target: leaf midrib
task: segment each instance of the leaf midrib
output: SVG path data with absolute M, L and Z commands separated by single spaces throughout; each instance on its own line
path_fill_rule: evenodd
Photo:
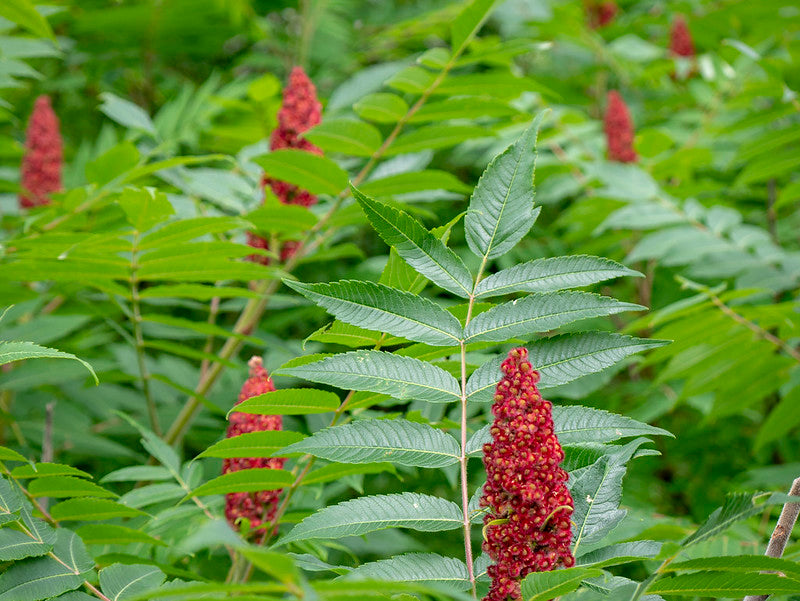
M 349 376 L 355 376 L 401 384 L 407 384 L 436 391 L 445 393 L 456 398 L 460 398 L 460 394 L 444 389 L 439 388 L 421 383 L 396 379 L 385 376 L 378 376 L 347 371 L 341 371 L 328 369 L 323 373 L 335 374 Z M 290 370 L 285 370 L 285 373 L 291 374 Z M 386 394 L 382 393 L 378 392 L 378 394 Z M 305 375 L 301 373 L 300 375 Z
M 371 306 L 342 298 L 324 295 L 317 292 L 312 288 L 305 289 L 312 294 L 319 296 L 326 299 L 332 299 L 339 303 L 343 303 L 363 309 L 367 309 L 381 314 L 381 315 L 397 317 L 426 328 L 432 331 L 440 333 L 452 339 L 456 342 L 460 342 L 459 338 L 453 334 L 433 325 L 416 320 L 408 316 L 397 313 L 393 313 L 385 309 Z M 432 306 L 440 309 L 438 306 L 432 303 Z

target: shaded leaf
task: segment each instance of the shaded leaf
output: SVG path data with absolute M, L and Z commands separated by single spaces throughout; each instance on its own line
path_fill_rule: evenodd
M 220 494 L 225 494 L 233 492 L 255 492 L 263 490 L 272 490 L 279 489 L 292 484 L 295 479 L 290 472 L 278 469 L 258 468 L 250 468 L 224 474 L 213 479 L 193 490 L 191 495 L 198 496 Z
M 236 405 L 228 412 L 228 416 L 234 413 L 259 414 L 266 415 L 294 415 L 324 413 L 336 410 L 341 403 L 338 395 L 329 391 L 308 388 L 304 389 L 282 389 L 269 392 L 249 398 Z

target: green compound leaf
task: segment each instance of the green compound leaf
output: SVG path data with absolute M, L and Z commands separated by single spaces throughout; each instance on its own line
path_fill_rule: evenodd
M 0 16 L 11 21 L 28 30 L 37 36 L 54 40 L 56 39 L 48 22 L 36 9 L 33 2 L 29 0 L 4 0 L 0 6 Z
M 564 406 L 554 405 L 552 409 L 554 430 L 562 445 L 575 445 L 589 443 L 605 443 L 628 437 L 644 436 L 673 435 L 667 431 L 627 417 L 592 408 L 580 406 Z M 474 433 L 467 444 L 467 454 L 480 453 L 483 445 L 491 440 L 489 432 L 490 425 L 486 425 Z
M 308 389 L 281 389 L 252 397 L 236 405 L 229 411 L 228 416 L 234 413 L 239 413 L 269 415 L 294 415 L 324 413 L 336 410 L 339 406 L 341 401 L 335 393 L 310 388 Z
M 327 153 L 339 153 L 363 157 L 369 157 L 378 150 L 382 142 L 382 137 L 379 130 L 373 126 L 360 120 L 349 118 L 341 118 L 339 119 L 326 119 L 311 129 L 303 133 L 303 137 L 307 139 Z
M 426 532 L 433 532 L 456 529 L 464 524 L 460 508 L 453 502 L 432 496 L 406 492 L 406 493 L 371 496 L 355 499 L 327 507 L 306 518 L 277 543 L 280 545 L 299 540 L 337 538 L 358 535 L 383 529 L 401 527 Z
M 56 531 L 41 520 L 40 528 L 31 535 L 27 533 L 9 528 L 0 529 L 0 561 L 13 561 L 31 557 L 41 556 L 52 550 L 56 537 Z
M 539 259 L 519 264 L 486 277 L 476 287 L 476 298 L 485 298 L 518 292 L 550 292 L 586 286 L 609 279 L 625 276 L 644 277 L 640 273 L 612 260 L 586 255 L 569 256 Z
M 747 595 L 765 595 L 796 594 L 800 593 L 800 581 L 775 574 L 701 572 L 690 574 L 685 574 L 658 580 L 648 587 L 647 592 L 655 594 L 666 594 L 695 597 L 699 596 L 704 597 L 726 598 L 741 597 Z
M 544 113 L 540 113 L 517 141 L 501 154 L 494 158 L 482 175 L 473 193 L 465 221 L 467 242 L 472 252 L 485 260 L 496 258 L 506 253 L 530 230 L 538 214 L 533 208 L 534 187 L 533 182 L 536 155 L 535 148 L 537 135 Z
M 386 156 L 394 156 L 400 154 L 418 152 L 426 150 L 433 150 L 450 147 L 469 140 L 491 137 L 495 134 L 489 129 L 472 125 L 449 125 L 430 125 L 420 127 L 408 133 L 399 135 L 386 152 Z
M 615 299 L 590 293 L 569 291 L 569 292 L 537 293 L 496 306 L 476 316 L 465 329 L 466 342 L 475 342 L 484 340 L 501 342 L 513 338 L 551 330 L 580 319 L 603 316 L 628 311 L 646 309 L 640 305 L 619 301 Z
M 795 579 L 800 579 L 800 564 L 790 560 L 759 555 L 740 555 L 736 556 L 713 557 L 701 558 L 671 563 L 663 568 L 662 571 L 705 570 L 732 572 L 752 572 L 766 570 L 780 572 Z
M 405 116 L 409 108 L 407 103 L 399 96 L 388 93 L 374 93 L 366 96 L 361 99 L 353 105 L 353 109 L 361 118 L 372 121 L 382 123 L 395 123 Z
M 458 15 L 453 22 L 451 26 L 451 46 L 453 57 L 461 54 L 475 35 L 487 18 L 494 7 L 498 2 L 498 0 L 472 0 Z
M 573 568 L 561 569 L 549 572 L 541 572 L 529 574 L 521 583 L 522 598 L 526 601 L 546 601 L 564 595 L 577 589 L 584 579 L 602 576 L 602 571 L 596 568 L 574 567 Z
M 263 490 L 272 490 L 279 489 L 292 484 L 294 479 L 291 473 L 284 470 L 264 468 L 251 468 L 228 473 L 217 477 L 196 488 L 192 493 L 193 496 L 224 494 L 235 492 L 255 492 Z
M 463 193 L 471 192 L 471 188 L 462 182 L 455 176 L 445 171 L 435 170 L 418 171 L 392 174 L 378 179 L 367 181 L 359 186 L 362 193 L 373 197 L 398 195 L 431 190 L 445 190 Z
M 34 479 L 28 487 L 28 491 L 35 497 L 52 497 L 56 498 L 71 497 L 116 497 L 116 494 L 98 485 L 83 479 L 70 476 L 48 476 Z
M 657 557 L 663 543 L 654 541 L 635 541 L 606 546 L 580 556 L 576 560 L 577 565 L 581 566 L 602 567 L 618 565 Z
M 92 367 L 86 362 L 72 354 L 41 346 L 31 342 L 13 341 L 0 341 L 0 365 L 2 365 L 16 361 L 28 359 L 43 358 L 52 358 L 71 359 L 77 361 L 86 367 L 94 379 L 96 385 L 100 383 Z
M 553 406 L 553 417 L 556 434 L 562 444 L 576 444 L 590 442 L 602 443 L 615 441 L 621 438 L 641 436 L 673 436 L 667 431 L 627 417 L 597 409 L 579 406 Z
M 99 581 L 102 593 L 112 601 L 124 601 L 146 592 L 157 590 L 166 578 L 165 574 L 158 568 L 151 565 L 135 564 L 128 565 L 116 564 L 100 570 L 99 575 Z
M 462 335 L 461 325 L 454 316 L 433 302 L 419 296 L 380 284 L 369 282 L 347 280 L 330 283 L 310 284 L 284 280 L 285 284 L 325 309 L 341 321 L 363 328 L 380 331 L 436 346 L 448 346 L 457 344 Z
M 282 149 L 254 159 L 257 164 L 264 168 L 266 174 L 276 179 L 296 185 L 314 194 L 322 194 L 337 195 L 347 187 L 348 179 L 347 172 L 342 169 L 335 163 L 329 159 L 309 152 L 291 149 Z
M 49 476 L 73 476 L 92 479 L 91 474 L 68 465 L 44 462 L 44 463 L 28 464 L 15 468 L 11 471 L 11 475 L 16 479 L 39 478 Z
M 18 520 L 20 511 L 23 506 L 22 496 L 17 486 L 4 479 L 0 478 L 0 524 L 4 524 L 10 522 Z
M 147 514 L 139 510 L 107 499 L 83 498 L 75 498 L 61 502 L 51 508 L 50 514 L 56 521 L 96 521 L 122 517 L 134 517 Z
M 564 334 L 535 341 L 528 345 L 528 358 L 540 377 L 538 386 L 541 391 L 568 383 L 590 374 L 596 373 L 614 365 L 630 355 L 670 343 L 665 340 L 653 340 L 604 332 L 580 332 L 575 334 Z M 494 401 L 494 390 L 501 378 L 500 365 L 505 357 L 495 357 L 482 365 L 474 371 L 467 382 L 467 397 L 470 401 L 478 403 L 490 403 Z
M 460 399 L 459 385 L 456 379 L 446 371 L 432 364 L 412 358 L 379 351 L 355 351 L 329 357 L 317 362 L 290 368 L 282 368 L 276 373 L 294 376 L 348 390 L 366 391 L 389 395 L 399 400 L 414 399 L 435 402 L 452 402 Z
M 555 336 L 534 341 L 527 345 L 530 360 L 535 369 L 539 371 L 541 379 L 538 387 L 543 390 L 568 383 L 586 375 L 596 373 L 614 365 L 633 354 L 667 345 L 670 341 L 639 338 L 607 332 L 581 332 Z
M 462 260 L 437 237 L 426 229 L 415 219 L 406 213 L 372 199 L 366 196 L 353 187 L 352 191 L 355 198 L 360 205 L 373 227 L 388 245 L 394 247 L 400 256 L 414 269 L 439 286 L 463 298 L 468 298 L 472 288 L 472 276 Z
M 269 457 L 285 447 L 303 439 L 304 435 L 300 433 L 291 431 L 260 431 L 241 434 L 233 437 L 224 439 L 214 444 L 196 457 L 241 458 L 249 457 L 258 458 L 264 458 Z
M 763 503 L 756 506 L 755 502 L 757 495 L 749 493 L 732 493 L 727 496 L 725 501 L 721 507 L 717 508 L 701 526 L 681 543 L 683 548 L 686 548 L 703 541 L 714 537 L 725 531 L 738 521 L 746 519 L 762 511 L 765 505 L 782 504 L 787 496 L 773 494 Z
M 462 590 L 471 588 L 466 564 L 461 560 L 432 553 L 409 553 L 384 560 L 362 564 L 341 579 L 346 580 L 381 580 L 445 585 Z
M 139 530 L 122 526 L 107 524 L 89 524 L 77 528 L 76 532 L 86 544 L 115 544 L 142 543 L 163 546 L 167 546 L 166 543 L 147 534 Z
M 94 567 L 94 562 L 88 554 L 83 543 L 77 535 L 67 529 L 58 529 L 54 548 L 52 552 L 58 560 L 49 556 L 45 556 L 16 563 L 0 576 L 0 601 L 37 601 L 56 596 L 79 587 L 85 579 L 82 575 Z
M 580 544 L 590 544 L 598 541 L 616 526 L 626 515 L 628 511 L 619 509 L 622 492 L 622 480 L 626 471 L 626 466 L 611 462 L 607 457 L 603 457 L 594 464 L 581 473 L 579 477 L 568 484 L 574 500 L 574 510 L 571 518 L 574 524 L 573 533 L 573 550 L 577 550 Z
M 282 453 L 306 453 L 332 461 L 348 463 L 368 463 L 386 461 L 401 465 L 432 468 L 445 466 L 457 462 L 460 454 L 460 447 L 456 439 L 446 433 L 427 425 L 401 419 L 389 420 L 377 420 L 372 419 L 354 422 L 350 424 L 328 428 L 284 449 Z
M 374 474 L 385 472 L 397 473 L 394 467 L 391 463 L 384 462 L 379 463 L 359 464 L 334 463 L 330 463 L 318 469 L 312 471 L 302 480 L 302 485 L 310 485 L 334 481 L 338 481 L 345 477 L 353 475 Z

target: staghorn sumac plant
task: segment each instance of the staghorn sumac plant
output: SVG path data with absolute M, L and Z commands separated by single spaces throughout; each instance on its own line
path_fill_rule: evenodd
M 604 332 L 579 331 L 553 336 L 556 329 L 576 321 L 645 309 L 638 305 L 574 289 L 637 273 L 609 259 L 587 256 L 545 258 L 494 271 L 493 264 L 529 233 L 541 209 L 534 206 L 535 142 L 543 118 L 540 114 L 513 144 L 490 163 L 474 191 L 465 217 L 466 241 L 479 262 L 475 272 L 438 236 L 406 212 L 373 199 L 353 188 L 353 195 L 373 227 L 394 252 L 380 283 L 351 280 L 314 284 L 285 279 L 286 284 L 337 318 L 324 332 L 342 338 L 372 331 L 382 333 L 373 348 L 293 361 L 274 372 L 349 391 L 336 410 L 330 426 L 281 450 L 280 455 L 303 456 L 295 469 L 298 478 L 280 508 L 285 511 L 291 495 L 319 458 L 342 466 L 382 462 L 421 469 L 456 468 L 457 492 L 452 499 L 411 488 L 400 493 L 363 496 L 323 508 L 279 536 L 277 548 L 395 528 L 432 532 L 460 529 L 464 552 L 458 559 L 431 553 L 399 555 L 364 564 L 348 572 L 346 579 L 408 580 L 428 584 L 445 582 L 481 595 L 491 560 L 515 554 L 507 536 L 495 536 L 492 529 L 523 518 L 523 511 L 542 512 L 537 526 L 575 524 L 557 536 L 560 554 L 544 560 L 552 551 L 543 549 L 527 567 L 515 567 L 489 598 L 519 597 L 521 578 L 523 590 L 537 586 L 537 571 L 571 564 L 622 520 L 626 512 L 618 508 L 625 464 L 648 439 L 642 437 L 622 447 L 604 444 L 628 436 L 666 433 L 659 429 L 598 410 L 579 407 L 556 407 L 543 447 L 530 447 L 530 465 L 565 457 L 560 449 L 550 458 L 542 453 L 563 438 L 575 509 L 562 482 L 553 499 L 548 487 L 527 498 L 529 505 L 516 504 L 517 514 L 503 508 L 500 492 L 488 486 L 482 503 L 484 473 L 477 460 L 491 436 L 485 412 L 496 396 L 514 403 L 520 390 L 499 386 L 502 349 L 510 343 L 527 345 L 514 353 L 530 357 L 522 368 L 545 390 L 606 369 L 628 356 L 666 343 Z M 442 408 L 453 420 L 425 419 L 425 412 L 392 417 L 365 410 L 373 406 L 399 407 L 408 402 Z M 285 390 L 244 401 L 236 410 L 267 414 L 286 410 Z M 328 411 L 334 408 L 315 393 L 295 389 L 298 412 Z M 439 303 L 422 294 L 426 280 L 452 294 L 453 300 Z M 602 576 L 598 569 L 583 567 L 565 570 L 577 587 L 584 578 Z M 400 267 L 417 277 L 397 277 Z M 474 524 L 485 522 L 484 539 Z M 643 546 L 645 556 L 653 556 L 651 547 Z M 490 557 L 479 553 L 482 546 L 490 551 Z

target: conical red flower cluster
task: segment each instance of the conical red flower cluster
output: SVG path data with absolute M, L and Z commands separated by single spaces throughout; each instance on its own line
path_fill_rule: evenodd
M 226 495 L 226 503 L 225 514 L 228 521 L 235 530 L 239 529 L 237 522 L 241 517 L 249 520 L 251 531 L 271 521 L 276 515 L 280 490 L 266 490 L 253 493 L 249 492 L 230 493 Z M 278 415 L 254 415 L 236 412 L 230 416 L 230 424 L 227 431 L 227 439 L 246 433 L 282 429 L 282 417 Z M 239 395 L 237 404 L 249 398 L 276 390 L 263 365 L 260 357 L 252 357 L 249 362 L 250 370 L 250 377 L 244 384 Z M 251 468 L 261 468 L 282 469 L 285 458 L 231 458 L 223 460 L 223 474 Z
M 670 51 L 673 56 L 686 57 L 691 57 L 695 56 L 695 50 L 693 40 L 686 21 L 683 16 L 678 15 L 673 21 L 670 33 Z
M 627 105 L 618 92 L 611 90 L 607 96 L 607 106 L 604 118 L 604 127 L 607 143 L 607 153 L 610 160 L 626 163 L 637 161 L 638 156 L 633 148 L 634 132 L 633 125 Z
M 520 582 L 527 574 L 575 565 L 570 549 L 573 501 L 566 485 L 569 474 L 559 466 L 565 455 L 554 432 L 551 403 L 542 399 L 536 387 L 540 375 L 531 366 L 526 348 L 518 348 L 511 351 L 501 366 L 504 375 L 498 384 L 492 409 L 495 419 L 491 427 L 492 442 L 484 445 L 484 464 L 488 475 L 480 506 L 489 508 L 484 520 L 485 541 L 482 547 L 495 563 L 487 569 L 493 583 L 484 601 L 503 601 L 521 599 Z
M 271 133 L 270 146 L 272 150 L 287 149 L 297 149 L 321 155 L 323 151 L 299 135 L 321 122 L 321 105 L 316 96 L 316 88 L 301 67 L 295 67 L 291 72 L 289 82 L 284 91 L 282 106 L 278 113 L 278 127 Z M 309 192 L 283 181 L 265 177 L 262 183 L 264 187 L 268 185 L 282 204 L 294 204 L 309 207 L 317 202 L 317 197 Z M 248 234 L 248 244 L 256 248 L 268 248 L 267 241 L 253 234 Z M 281 258 L 285 260 L 294 254 L 297 244 L 289 242 L 281 249 Z M 254 255 L 254 259 L 266 264 L 268 259 Z
M 618 11 L 618 7 L 615 1 L 611 0 L 602 1 L 598 0 L 585 0 L 585 9 L 589 25 L 592 29 L 596 29 L 604 27 L 611 23 L 614 19 Z
M 62 152 L 62 141 L 59 130 L 59 122 L 47 95 L 37 97 L 30 119 L 26 135 L 25 151 L 21 167 L 21 191 L 18 202 L 23 209 L 50 203 L 50 193 L 62 190 L 61 172 L 63 159 Z

